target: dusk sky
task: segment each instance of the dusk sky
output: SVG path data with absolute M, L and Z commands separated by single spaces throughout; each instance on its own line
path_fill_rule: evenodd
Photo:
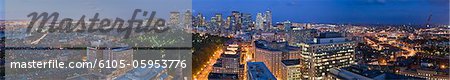
M 5 12 L 4 5 L 5 7 L 4 2 L 4 0 L 0 0 L 0 5 L 1 3 L 0 8 L 0 20 L 4 20 L 5 15 L 3 14 L 5 13 L 4 10 Z
M 193 0 L 193 8 L 195 13 L 199 12 L 205 15 L 208 19 L 216 13 L 221 13 L 224 15 L 230 15 L 233 10 L 251 14 L 254 18 L 257 12 L 263 12 L 266 10 L 271 10 L 273 14 L 273 21 L 280 21 L 289 20 L 295 22 L 331 23 L 341 23 L 364 24 L 425 24 L 429 15 L 432 14 L 432 19 L 430 23 L 435 24 L 448 24 L 449 14 L 449 0 Z
M 293 22 L 302 22 L 325 23 L 340 23 L 363 24 L 426 24 L 428 16 L 432 14 L 432 19 L 430 23 L 435 24 L 448 24 L 449 20 L 449 0 L 193 0 L 192 7 L 195 13 L 203 13 L 208 19 L 215 13 L 221 13 L 225 16 L 230 15 L 233 10 L 252 14 L 253 19 L 258 12 L 263 12 L 270 9 L 273 13 L 273 21 L 282 21 L 289 20 Z M 119 15 L 130 16 L 133 10 L 130 8 L 141 7 L 145 7 L 146 4 L 139 1 L 130 1 L 134 4 L 119 3 L 114 3 L 114 1 L 104 2 L 95 2 L 86 8 L 93 6 L 108 7 L 105 9 L 100 9 L 109 14 L 99 14 L 106 16 L 112 16 Z M 94 13 L 89 10 L 83 10 L 83 8 L 78 9 L 74 8 L 63 8 L 68 10 L 61 13 L 68 12 L 65 14 L 78 17 L 84 14 L 88 16 Z M 0 8 L 0 16 L 3 21 L 5 12 L 5 6 L 10 4 L 4 4 L 4 0 L 0 0 L 3 5 Z M 11 5 L 9 5 L 14 7 L 7 7 L 7 13 L 13 13 L 8 11 L 8 9 L 20 9 L 13 11 L 22 12 L 19 10 L 27 7 L 15 7 L 16 5 Z M 28 5 L 28 7 L 32 6 L 36 8 L 45 8 L 51 6 L 33 5 Z M 24 17 L 27 13 L 12 15 L 6 17 L 19 16 Z M 53 6 L 59 6 L 63 7 L 66 5 L 50 5 Z M 89 13 L 76 13 L 77 12 L 82 12 L 84 11 Z M 85 2 L 80 2 L 80 4 L 88 4 Z M 166 16 L 169 14 L 163 14 L 157 14 Z M 73 3 L 65 2 L 69 5 Z M 15 2 L 5 2 L 8 3 L 17 3 Z M 47 2 L 52 0 L 43 0 Z M 122 11 L 114 11 L 116 9 Z M 60 1 L 52 1 L 55 2 L 62 2 Z M 152 7 L 152 4 L 147 6 Z M 178 7 L 176 4 L 174 7 Z M 117 6 L 115 7 L 109 7 L 111 6 Z M 13 1 L 17 0 L 10 0 Z

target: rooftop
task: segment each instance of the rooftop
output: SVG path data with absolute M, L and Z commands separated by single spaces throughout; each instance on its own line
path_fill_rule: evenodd
M 300 59 L 290 59 L 288 60 L 282 60 L 282 63 L 287 66 L 298 65 L 300 64 Z
M 271 51 L 296 51 L 300 49 L 299 47 L 291 46 L 288 45 L 287 42 L 270 42 L 263 40 L 256 40 L 255 42 L 255 46 L 258 48 Z
M 378 79 L 385 80 L 408 79 L 414 79 L 414 80 L 418 79 L 422 79 L 423 78 L 413 77 L 405 76 L 392 73 L 380 71 L 381 70 L 369 70 L 367 66 L 349 66 L 351 67 L 346 67 L 338 69 L 334 68 L 335 69 L 330 70 L 331 75 L 333 75 L 339 78 L 346 79 Z
M 208 75 L 208 79 L 211 80 L 225 80 L 223 79 L 228 80 L 234 80 L 238 79 L 238 74 L 233 74 L 219 73 L 211 73 Z
M 247 62 L 248 75 L 249 77 L 250 75 L 249 80 L 276 80 L 275 76 L 272 74 L 263 62 Z
M 239 58 L 240 57 L 240 53 L 236 54 L 221 54 L 221 58 Z
M 343 37 L 341 33 L 337 32 L 323 32 L 325 33 L 320 33 L 318 37 L 316 38 L 336 38 Z

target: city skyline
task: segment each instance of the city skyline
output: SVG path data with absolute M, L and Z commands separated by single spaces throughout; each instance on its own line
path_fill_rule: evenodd
M 71 1 L 49 0 L 0 0 L 0 20 L 0 80 L 21 79 L 67 79 L 74 80 L 78 79 L 107 80 L 450 80 L 450 47 L 449 0 L 192 0 L 139 0 L 127 1 L 117 0 Z M 49 67 L 56 63 L 57 67 Z M 49 17 L 45 12 L 50 13 Z

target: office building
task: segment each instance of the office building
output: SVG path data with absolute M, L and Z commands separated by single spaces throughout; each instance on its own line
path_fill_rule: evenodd
M 255 24 L 256 28 L 256 30 L 265 30 L 264 27 L 265 18 L 264 18 L 262 13 L 257 13 Z
M 253 21 L 252 18 L 251 14 L 245 13 L 243 13 L 242 16 L 242 30 L 249 30 L 251 26 Z
M 336 32 L 327 32 L 319 34 L 319 37 L 313 39 L 313 41 L 309 41 L 305 43 L 301 43 L 297 45 L 300 46 L 301 50 L 301 63 L 308 67 L 303 68 L 302 74 L 304 79 L 324 79 L 326 72 L 327 72 L 332 68 L 337 68 L 346 67 L 351 65 L 355 63 L 354 59 L 355 49 L 355 43 L 352 41 L 350 41 L 341 36 L 341 34 Z
M 264 15 L 265 22 L 265 26 L 267 30 L 268 29 L 272 28 L 272 12 L 269 10 L 267 10 Z
M 184 25 L 184 29 L 191 30 L 190 28 L 192 27 L 192 18 L 193 16 L 191 11 L 189 10 L 187 10 L 184 15 L 184 21 L 183 19 L 184 24 L 183 22 Z
M 287 42 L 270 42 L 262 40 L 259 40 L 255 41 L 255 61 L 260 62 L 264 62 L 269 69 L 277 78 L 281 78 L 282 76 L 281 70 L 282 68 L 282 60 L 291 59 L 299 59 L 300 57 L 300 55 L 299 48 L 297 47 L 287 45 Z
M 218 26 L 222 26 L 224 21 L 222 17 L 222 14 L 218 13 L 215 14 L 216 22 L 218 25 Z
M 280 79 L 287 80 L 298 80 L 302 79 L 301 76 L 302 72 L 301 74 L 302 65 L 300 63 L 300 59 L 291 59 L 287 60 L 283 60 L 282 63 L 282 78 Z
M 178 23 L 179 25 L 180 23 L 180 12 L 170 12 L 169 22 L 168 25 L 171 26 L 175 27 L 179 27 Z

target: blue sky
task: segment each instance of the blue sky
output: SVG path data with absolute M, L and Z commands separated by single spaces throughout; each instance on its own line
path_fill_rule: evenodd
M 0 8 L 0 20 L 4 20 L 4 0 L 0 0 L 0 5 L 1 3 Z
M 448 24 L 449 12 L 449 0 L 194 0 L 193 5 L 194 12 L 203 14 L 208 17 L 212 16 L 216 13 L 221 13 L 225 15 L 230 15 L 232 10 L 234 10 L 246 13 L 251 13 L 254 18 L 257 12 L 263 12 L 270 9 L 273 13 L 273 17 L 274 21 L 281 21 L 288 20 L 296 22 L 332 23 L 341 23 L 364 24 L 425 24 L 427 17 L 431 14 L 433 15 L 431 23 L 436 24 Z

